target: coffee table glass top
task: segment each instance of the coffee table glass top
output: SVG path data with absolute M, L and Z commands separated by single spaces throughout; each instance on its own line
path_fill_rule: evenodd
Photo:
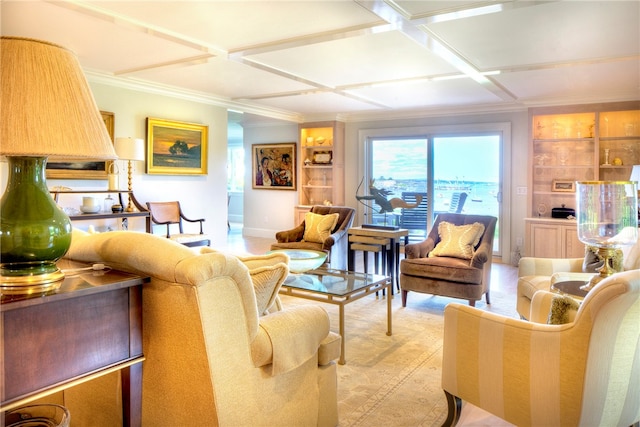
M 290 274 L 283 284 L 283 286 L 325 294 L 340 296 L 345 296 L 362 289 L 389 280 L 386 276 L 347 271 L 332 269 L 322 269 L 312 270 L 302 274 Z

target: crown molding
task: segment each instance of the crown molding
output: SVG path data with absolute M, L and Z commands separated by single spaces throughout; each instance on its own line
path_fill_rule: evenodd
M 275 119 L 299 123 L 304 123 L 304 116 L 300 114 L 283 110 L 274 109 L 256 105 L 234 101 L 227 98 L 201 92 L 187 90 L 168 85 L 163 85 L 129 77 L 120 77 L 92 70 L 85 69 L 84 71 L 88 81 L 120 88 L 176 98 L 221 107 L 235 111 L 263 116 Z

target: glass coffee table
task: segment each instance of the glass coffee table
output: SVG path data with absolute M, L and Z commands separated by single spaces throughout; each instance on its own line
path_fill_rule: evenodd
M 346 305 L 373 293 L 380 292 L 386 293 L 387 305 L 387 335 L 392 335 L 392 307 L 391 303 L 392 293 L 392 283 L 390 278 L 386 276 L 339 270 L 322 268 L 299 274 L 290 274 L 281 287 L 280 294 L 337 305 L 339 306 L 339 333 L 342 337 L 341 344 L 341 353 L 338 364 L 346 364 L 345 349 L 345 327 L 344 310 Z

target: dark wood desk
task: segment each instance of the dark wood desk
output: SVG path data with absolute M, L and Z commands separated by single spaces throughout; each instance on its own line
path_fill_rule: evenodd
M 31 401 L 115 371 L 120 371 L 122 382 L 123 418 L 125 426 L 141 426 L 142 365 L 142 285 L 146 279 L 135 275 L 111 270 L 107 271 L 88 271 L 73 275 L 68 273 L 59 289 L 43 295 L 30 297 L 6 295 L 0 296 L 0 331 L 2 338 L 0 345 L 0 359 L 2 363 L 0 374 L 0 406 L 4 411 L 24 405 Z M 65 269 L 87 266 L 62 260 L 58 267 Z

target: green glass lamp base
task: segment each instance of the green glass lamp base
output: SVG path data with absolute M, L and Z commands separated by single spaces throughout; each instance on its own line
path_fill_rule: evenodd
M 47 187 L 45 175 L 46 157 L 17 157 L 7 157 L 9 164 L 9 175 L 6 190 L 0 202 L 0 293 L 7 294 L 45 292 L 59 286 L 65 275 L 57 268 L 56 263 L 69 249 L 71 242 L 71 223 L 68 216 L 56 205 Z

